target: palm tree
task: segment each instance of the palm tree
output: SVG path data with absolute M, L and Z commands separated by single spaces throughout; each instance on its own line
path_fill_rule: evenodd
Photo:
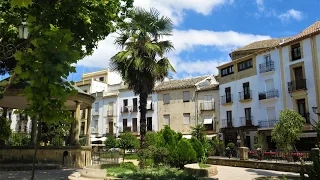
M 172 35 L 171 34 L 173 26 L 172 22 L 168 17 L 162 16 L 160 18 L 160 13 L 155 9 L 150 9 L 150 11 L 140 8 L 134 8 L 132 18 L 128 24 L 128 28 L 119 30 L 119 36 L 115 39 L 115 44 L 120 47 L 122 51 L 119 52 L 111 58 L 110 66 L 112 70 L 118 71 L 129 88 L 133 90 L 135 94 L 139 94 L 140 104 L 139 108 L 140 114 L 140 145 L 141 149 L 145 148 L 146 122 L 146 114 L 147 110 L 146 108 L 148 95 L 152 93 L 156 81 L 161 81 L 168 75 L 169 71 L 175 72 L 175 71 L 165 54 L 174 48 L 171 42 L 167 40 L 163 40 L 163 37 Z

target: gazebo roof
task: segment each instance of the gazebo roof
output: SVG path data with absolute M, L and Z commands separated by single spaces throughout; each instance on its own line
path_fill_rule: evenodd
M 9 85 L 11 86 L 5 91 L 3 99 L 0 100 L 0 107 L 4 107 L 16 109 L 24 109 L 28 107 L 28 104 L 26 99 L 24 96 L 24 88 L 30 85 L 31 84 L 27 81 L 20 81 L 20 82 Z M 75 110 L 76 106 L 74 101 L 78 101 L 81 102 L 81 109 L 85 109 L 89 106 L 91 106 L 95 99 L 94 97 L 86 93 L 78 87 L 74 85 L 73 84 L 73 88 L 78 91 L 77 95 L 68 98 L 67 102 L 65 102 L 65 106 L 66 106 L 68 110 Z M 1 85 L 4 86 L 8 83 L 9 79 L 8 77 L 0 82 Z M 64 81 L 68 80 L 62 79 L 60 80 Z

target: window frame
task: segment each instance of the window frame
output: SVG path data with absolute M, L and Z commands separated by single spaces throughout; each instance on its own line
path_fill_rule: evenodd
M 191 96 L 190 91 L 183 91 L 183 102 L 190 102 L 191 100 Z M 184 94 L 187 93 L 187 95 Z
M 163 104 L 170 104 L 170 95 L 168 92 L 167 94 L 163 94 Z M 167 101 L 165 97 L 166 97 L 167 95 L 168 99 Z
M 250 59 L 240 62 L 237 64 L 238 68 L 238 72 L 243 71 L 248 69 L 253 68 L 253 61 L 251 57 Z
M 183 124 L 185 125 L 189 125 L 191 120 L 190 117 L 190 113 L 183 113 Z M 185 120 L 187 120 L 184 118 L 188 117 L 189 118 L 187 123 Z

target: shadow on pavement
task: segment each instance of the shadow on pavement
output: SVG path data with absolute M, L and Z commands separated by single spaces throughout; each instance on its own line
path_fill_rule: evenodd
M 296 174 L 298 173 L 284 172 L 271 171 L 271 173 L 269 170 L 255 169 L 254 169 L 246 169 L 247 172 L 254 173 L 257 175 L 262 176 L 281 176 L 279 177 L 285 176 L 296 177 L 300 177 L 300 176 Z

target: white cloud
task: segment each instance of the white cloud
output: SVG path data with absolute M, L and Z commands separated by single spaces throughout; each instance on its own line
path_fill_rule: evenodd
M 279 15 L 278 14 L 278 18 L 282 21 L 287 21 L 291 19 L 293 19 L 299 21 L 303 19 L 303 13 L 300 11 L 292 9 L 291 9 L 286 12 Z
M 183 21 L 184 13 L 185 10 L 191 10 L 203 15 L 209 15 L 213 10 L 213 9 L 218 7 L 224 4 L 230 3 L 231 5 L 233 2 L 233 0 L 156 0 L 158 1 L 152 0 L 135 0 L 134 2 L 134 6 L 137 6 L 145 8 L 149 8 L 154 7 L 159 10 L 161 14 L 170 17 L 175 25 L 177 25 Z
M 256 0 L 256 3 L 258 7 L 258 10 L 261 12 L 265 10 L 264 4 L 263 0 Z
M 173 36 L 169 38 L 174 43 L 175 50 L 167 55 L 178 73 L 193 74 L 216 74 L 216 67 L 220 61 L 220 65 L 221 64 L 229 59 L 227 54 L 233 49 L 250 43 L 256 41 L 270 38 L 270 36 L 257 35 L 241 33 L 233 31 L 228 31 L 220 32 L 205 30 L 173 30 Z M 113 43 L 115 34 L 111 34 L 106 40 L 100 42 L 98 48 L 92 56 L 87 57 L 77 63 L 81 65 L 88 67 L 109 68 L 109 61 L 112 56 L 116 54 L 117 50 Z M 210 60 L 202 60 L 198 58 L 192 59 L 195 61 L 185 61 L 178 56 L 187 51 L 192 51 L 195 47 L 216 48 L 226 54 L 224 58 L 214 58 Z

